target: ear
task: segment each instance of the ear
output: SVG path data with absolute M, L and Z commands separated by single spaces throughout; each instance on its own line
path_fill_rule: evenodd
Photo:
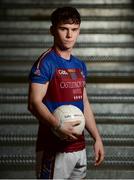
M 51 25 L 50 30 L 51 35 L 55 36 L 54 35 L 54 27 L 52 26 Z

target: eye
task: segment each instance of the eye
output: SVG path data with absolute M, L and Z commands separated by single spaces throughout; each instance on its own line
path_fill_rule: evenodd
M 58 28 L 62 31 L 65 31 L 67 29 L 63 27 Z
M 72 31 L 77 31 L 79 29 L 77 28 L 73 28 Z

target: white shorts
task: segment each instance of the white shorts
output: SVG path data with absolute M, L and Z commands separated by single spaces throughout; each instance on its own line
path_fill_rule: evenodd
M 87 161 L 86 155 L 86 151 L 85 149 L 80 151 L 68 153 L 58 153 L 56 156 L 54 167 L 54 170 L 53 179 L 81 179 L 86 177 Z

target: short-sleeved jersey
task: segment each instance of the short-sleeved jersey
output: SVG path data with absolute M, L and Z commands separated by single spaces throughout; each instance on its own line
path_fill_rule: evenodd
M 76 106 L 82 110 L 83 112 L 83 91 L 85 84 L 86 72 L 87 74 L 85 63 L 72 55 L 71 56 L 69 60 L 67 60 L 63 58 L 52 48 L 46 52 L 42 54 L 39 58 L 34 64 L 31 70 L 29 77 L 31 82 L 33 83 L 37 83 L 44 84 L 44 83 L 49 82 L 48 88 L 45 96 L 43 100 L 43 102 L 47 107 L 50 111 L 52 114 L 55 109 L 61 105 L 67 104 L 71 104 Z M 47 124 L 39 122 L 39 127 L 37 145 L 37 149 L 44 148 L 48 149 L 49 150 L 53 150 L 63 152 L 69 152 L 81 150 L 85 148 L 85 144 L 84 133 L 78 138 L 78 140 L 71 142 L 66 142 L 62 141 L 52 133 L 51 129 Z

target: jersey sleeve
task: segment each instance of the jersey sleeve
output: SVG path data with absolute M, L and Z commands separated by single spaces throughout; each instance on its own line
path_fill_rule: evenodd
M 43 60 L 40 62 L 37 61 L 32 67 L 29 75 L 29 80 L 33 83 L 38 83 L 43 84 L 49 81 L 51 77 L 51 69 L 49 64 L 47 60 Z

